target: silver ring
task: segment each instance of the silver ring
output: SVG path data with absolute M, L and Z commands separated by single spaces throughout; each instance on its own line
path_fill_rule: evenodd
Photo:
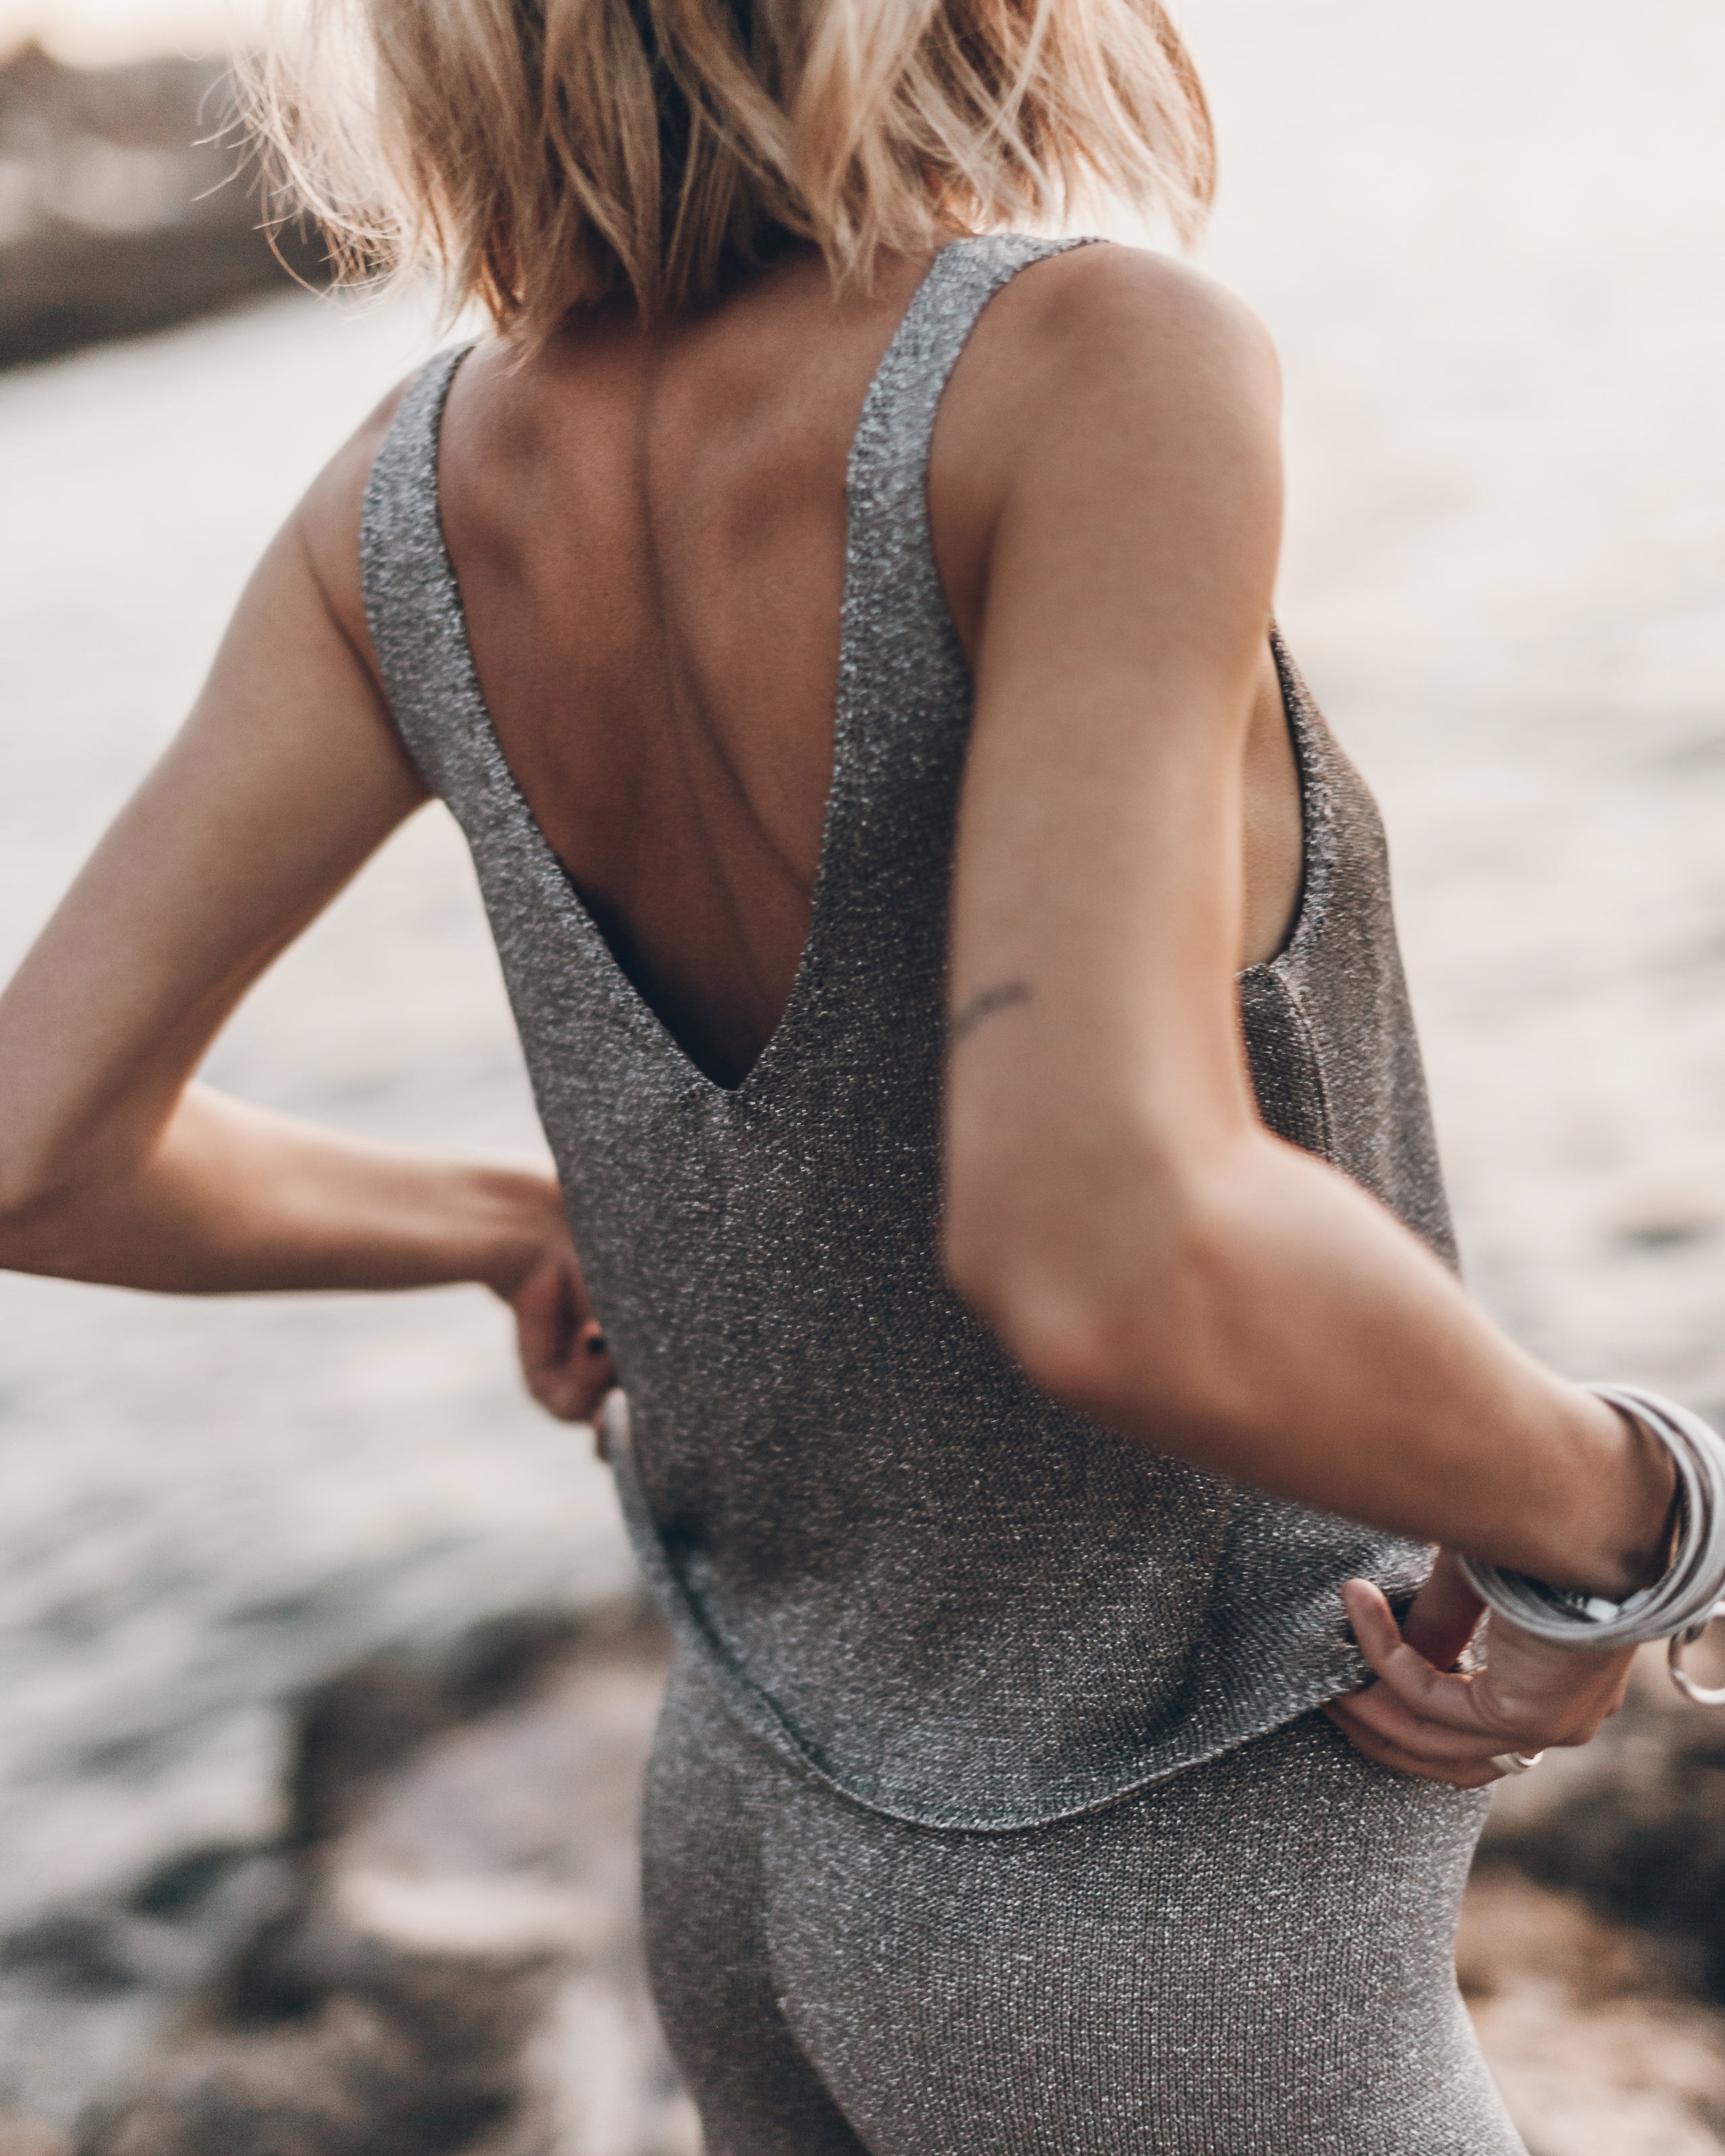
M 1543 1750 L 1530 1755 L 1514 1752 L 1491 1756 L 1489 1763 L 1497 1769 L 1500 1776 L 1507 1778 L 1527 1773 L 1538 1764 L 1545 1754 Z

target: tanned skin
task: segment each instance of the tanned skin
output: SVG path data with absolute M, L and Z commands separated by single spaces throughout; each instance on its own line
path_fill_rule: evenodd
M 937 562 L 978 690 L 955 870 L 944 1254 L 953 1282 L 1036 1383 L 1135 1440 L 1270 1491 L 1597 1592 L 1619 1595 L 1658 1568 L 1672 1496 L 1668 1464 L 1616 1414 L 1515 1349 L 1413 1236 L 1345 1177 L 1270 1136 L 1255 1115 L 1239 1036 L 1234 974 L 1284 941 L 1300 890 L 1299 784 L 1266 640 L 1281 520 L 1276 366 L 1259 325 L 1204 279 L 1136 249 L 1096 245 L 1031 267 L 992 302 L 960 361 L 936 427 L 929 488 Z M 746 1074 L 778 1022 L 807 934 L 832 762 L 846 454 L 868 382 L 927 262 L 889 260 L 869 292 L 834 300 L 818 259 L 797 253 L 711 307 L 644 329 L 622 310 L 572 324 L 532 357 L 485 346 L 457 375 L 443 434 L 442 506 L 485 696 L 526 799 L 630 974 L 692 1059 L 722 1084 Z M 146 1289 L 201 1293 L 483 1281 L 514 1308 L 529 1389 L 554 1414 L 586 1419 L 614 1380 L 549 1173 L 360 1142 L 232 1101 L 190 1081 L 211 1039 L 252 982 L 424 797 L 391 727 L 364 619 L 357 546 L 361 498 L 393 399 L 337 454 L 264 557 L 182 733 L 109 833 L 0 1002 L 0 1265 Z M 1378 1682 L 1328 1710 L 1359 1748 L 1387 1765 L 1466 1787 L 1491 1779 L 1492 1753 L 1584 1741 L 1620 1698 L 1628 1658 L 1546 1648 L 1496 1624 L 1483 1674 L 1450 1670 L 1479 1612 L 1446 1556 L 1403 1627 L 1364 1582 L 1344 1594 Z

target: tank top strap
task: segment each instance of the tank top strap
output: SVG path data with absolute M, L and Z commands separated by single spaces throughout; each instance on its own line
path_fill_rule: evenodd
M 846 486 L 847 542 L 834 732 L 834 775 L 815 913 L 821 972 L 834 983 L 850 976 L 845 998 L 860 1023 L 871 983 L 891 974 L 905 1023 L 927 1018 L 918 1004 L 938 998 L 944 967 L 946 904 L 957 788 L 968 737 L 972 693 L 968 666 L 949 615 L 932 551 L 927 501 L 928 459 L 935 419 L 955 364 L 988 300 L 1025 267 L 1086 241 L 995 234 L 955 239 L 937 254 L 906 309 L 870 385 L 850 452 Z
M 439 446 L 444 410 L 456 372 L 473 346 L 470 341 L 437 354 L 411 379 L 372 467 L 363 499 L 360 538 L 362 574 L 368 627 L 398 731 L 426 784 L 445 799 L 459 800 L 496 781 L 488 752 L 494 748 L 468 646 L 459 591 L 444 542 L 439 501 Z
M 955 239 L 938 254 L 914 295 L 870 385 L 851 449 L 848 478 L 851 582 L 878 594 L 890 589 L 902 605 L 925 590 L 933 571 L 928 542 L 927 483 L 929 449 L 937 409 L 956 363 L 988 301 L 1021 270 L 1048 257 L 1094 242 L 1086 238 L 1044 239 L 1014 234 L 990 234 Z

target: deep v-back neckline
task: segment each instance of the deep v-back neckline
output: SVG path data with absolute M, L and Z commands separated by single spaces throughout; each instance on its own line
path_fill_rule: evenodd
M 452 596 L 459 661 L 470 685 L 471 707 L 489 764 L 520 835 L 555 885 L 558 910 L 614 1011 L 687 1085 L 718 1099 L 742 1101 L 764 1086 L 800 1027 L 823 947 L 831 901 L 835 839 L 855 750 L 845 690 L 859 573 L 853 507 L 870 415 L 913 328 L 922 301 L 947 251 L 937 253 L 915 287 L 870 377 L 846 453 L 846 542 L 839 598 L 838 658 L 833 701 L 833 758 L 822 810 L 819 848 L 810 898 L 809 921 L 786 1000 L 759 1050 L 734 1083 L 714 1077 L 631 976 L 529 802 L 506 752 L 478 672 L 468 629 L 465 607 L 443 521 L 439 479 L 443 418 L 454 377 L 475 346 L 469 344 L 453 353 L 432 438 L 439 565 Z

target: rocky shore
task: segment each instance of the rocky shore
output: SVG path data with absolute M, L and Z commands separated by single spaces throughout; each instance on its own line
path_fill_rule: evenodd
M 269 1839 L 193 1846 L 113 1891 L 52 1907 L 0 1943 L 0 2009 L 13 2076 L 51 2079 L 79 2116 L 70 2135 L 35 2140 L 85 2156 L 692 2156 L 698 2140 L 658 2036 L 638 1965 L 633 1807 L 665 1659 L 660 1626 L 637 1599 L 581 1611 L 554 1609 L 480 1625 L 445 1652 L 372 1656 L 306 1691 L 292 1709 L 282 1830 Z M 118 2073 L 102 2063 L 120 2047 L 138 2055 Z
M 637 1596 L 578 1611 L 555 1609 L 486 1621 L 442 1653 L 372 1655 L 307 1690 L 292 1707 L 282 1829 L 270 1838 L 189 1847 L 115 1891 L 65 1902 L 0 1940 L 0 2025 L 12 2072 L 51 2080 L 77 2122 L 61 2135 L 0 2118 L 0 2156 L 698 2156 L 699 2132 L 659 2039 L 639 1964 L 632 1820 L 667 1649 L 659 1620 Z M 1725 1738 L 1706 1712 L 1675 1705 L 1651 1660 L 1625 1712 L 1593 1747 L 1501 1792 L 1469 1893 L 1458 1949 L 1458 1974 L 1495 2072 L 1534 2156 L 1713 2156 L 1725 2143 Z
M 96 70 L 64 66 L 32 44 L 0 63 L 0 367 L 53 356 L 101 339 L 131 335 L 191 318 L 294 277 L 320 282 L 324 250 L 296 225 L 267 234 L 255 166 L 235 131 L 227 64 L 172 58 Z

